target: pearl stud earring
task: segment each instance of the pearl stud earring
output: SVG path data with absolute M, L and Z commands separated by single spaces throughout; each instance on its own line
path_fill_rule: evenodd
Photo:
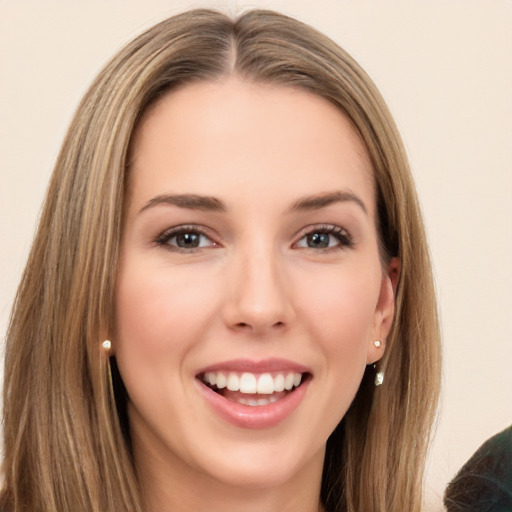
M 376 348 L 380 348 L 381 346 L 381 342 L 380 340 L 376 340 L 374 341 L 374 345 Z
M 107 351 L 109 351 L 111 348 L 111 342 L 110 340 L 106 340 L 102 343 L 102 347 Z

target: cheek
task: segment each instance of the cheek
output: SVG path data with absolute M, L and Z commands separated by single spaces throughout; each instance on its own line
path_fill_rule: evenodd
M 154 368 L 167 366 L 171 358 L 174 362 L 183 357 L 196 339 L 202 324 L 212 317 L 213 302 L 211 298 L 211 286 L 189 272 L 182 272 L 178 269 L 134 264 L 127 262 L 120 270 L 117 287 L 116 312 L 116 354 L 119 359 L 141 367 L 146 362 Z
M 372 266 L 366 266 L 361 269 L 351 268 L 346 271 L 342 269 L 308 276 L 307 274 L 301 277 L 301 316 L 308 318 L 311 326 L 323 333 L 322 339 L 328 344 L 329 348 L 335 351 L 360 345 L 362 341 L 368 340 L 371 333 L 380 289 L 380 269 L 372 270 Z
M 324 432 L 326 439 L 346 413 L 358 390 L 367 364 L 367 355 L 380 288 L 380 266 L 376 265 L 375 270 L 370 266 L 348 266 L 344 268 L 328 269 L 324 272 L 317 272 L 313 275 L 304 273 L 301 278 L 300 309 L 298 316 L 308 331 L 311 346 L 319 358 L 312 384 L 319 391 L 312 406 L 311 422 L 315 422 L 315 429 Z
M 309 289 L 310 293 L 301 293 L 302 299 L 300 316 L 307 325 L 313 347 L 322 354 L 323 364 L 320 364 L 318 377 L 325 383 L 327 402 L 334 406 L 332 410 L 332 425 L 336 424 L 346 412 L 357 391 L 367 364 L 368 354 L 372 340 L 376 307 L 380 291 L 381 268 L 379 263 L 375 265 L 364 265 L 347 267 L 316 274 L 314 279 L 305 278 L 303 282 L 304 290 Z

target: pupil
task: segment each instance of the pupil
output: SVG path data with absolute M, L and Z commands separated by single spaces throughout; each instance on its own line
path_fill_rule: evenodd
M 320 248 L 327 248 L 329 245 L 329 235 L 325 233 L 314 233 L 314 234 L 308 236 L 308 245 L 309 247 Z
M 195 248 L 199 246 L 200 236 L 196 233 L 182 233 L 177 235 L 176 241 L 178 246 L 184 248 Z

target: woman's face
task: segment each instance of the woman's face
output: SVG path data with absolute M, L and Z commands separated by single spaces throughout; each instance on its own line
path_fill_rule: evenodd
M 145 471 L 173 475 L 173 479 L 205 479 L 222 484 L 258 488 L 300 484 L 301 479 L 320 478 L 326 440 L 346 412 L 355 395 L 366 366 L 380 358 L 384 349 L 373 344 L 387 335 L 393 315 L 393 292 L 387 269 L 383 269 L 378 251 L 374 186 L 366 152 L 345 116 L 327 101 L 315 95 L 287 87 L 246 83 L 233 77 L 221 83 L 195 83 L 168 94 L 144 115 L 134 139 L 128 199 L 117 287 L 117 326 L 113 347 L 129 397 L 128 412 L 137 465 Z

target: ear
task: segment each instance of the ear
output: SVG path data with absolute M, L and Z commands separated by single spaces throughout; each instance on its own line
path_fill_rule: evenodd
M 386 339 L 391 329 L 395 310 L 395 298 L 400 272 L 400 257 L 394 257 L 390 261 L 386 268 L 383 268 L 380 292 L 375 312 L 371 333 L 367 355 L 367 364 L 372 364 L 379 360 L 384 354 L 386 346 Z M 375 343 L 376 340 L 380 341 L 380 345 Z

